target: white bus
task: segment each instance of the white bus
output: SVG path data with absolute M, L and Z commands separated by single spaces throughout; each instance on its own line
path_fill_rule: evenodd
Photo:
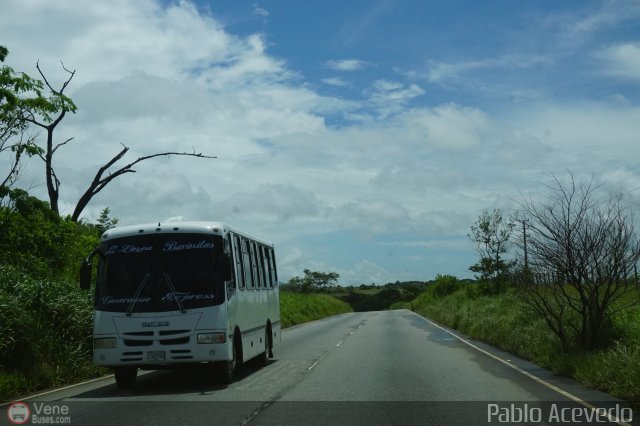
M 258 356 L 265 365 L 273 354 L 273 347 L 280 343 L 281 331 L 277 274 L 273 244 L 219 222 L 169 222 L 165 224 L 149 224 L 114 228 L 103 233 L 99 247 L 83 262 L 80 273 L 80 287 L 90 289 L 93 256 L 98 257 L 94 304 L 93 359 L 95 364 L 113 368 L 118 386 L 123 389 L 134 387 L 138 369 L 163 369 L 188 364 L 208 364 L 223 382 L 230 383 L 237 368 L 243 362 Z

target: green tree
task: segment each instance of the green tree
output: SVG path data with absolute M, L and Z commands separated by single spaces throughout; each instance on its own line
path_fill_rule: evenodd
M 11 67 L 4 65 L 0 68 L 0 157 L 8 157 L 8 163 L 9 167 L 7 171 L 2 171 L 0 175 L 0 187 L 10 188 L 19 178 L 22 162 L 24 155 L 31 156 L 41 154 L 41 150 L 34 142 L 35 136 L 29 133 L 29 123 L 26 119 L 24 106 L 20 103 L 20 97 L 28 93 L 42 90 L 42 83 L 23 73 L 16 73 Z M 6 47 L 0 45 L 0 62 L 4 62 L 9 52 Z
M 304 276 L 300 277 L 298 276 L 291 278 L 288 283 L 295 291 L 306 293 L 321 289 L 336 284 L 339 277 L 339 273 L 331 272 L 328 273 L 312 271 L 308 269 L 304 269 Z
M 468 236 L 475 243 L 477 251 L 480 257 L 479 262 L 471 266 L 470 270 L 479 274 L 481 279 L 497 282 L 501 280 L 514 263 L 505 259 L 505 255 L 508 250 L 511 235 L 516 224 L 509 220 L 504 220 L 502 209 L 494 209 L 491 214 L 485 209 L 477 220 L 471 227 L 471 232 Z
M 117 218 L 109 218 L 110 210 L 107 206 L 101 210 L 100 215 L 95 225 L 101 234 L 110 229 L 116 226 L 118 222 Z
M 434 283 L 429 286 L 429 288 L 433 295 L 439 297 L 443 297 L 453 293 L 460 288 L 461 288 L 461 284 L 457 277 L 449 275 L 442 275 L 438 274 L 435 278 Z
M 93 225 L 78 223 L 62 218 L 50 209 L 48 203 L 30 195 L 22 189 L 15 188 L 2 191 L 8 201 L 0 208 L 0 264 L 11 265 L 34 277 L 49 278 L 62 278 L 74 281 L 77 277 L 79 263 L 99 241 L 96 235 L 96 229 Z

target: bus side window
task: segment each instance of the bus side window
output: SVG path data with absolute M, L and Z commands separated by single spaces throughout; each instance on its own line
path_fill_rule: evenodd
M 246 288 L 249 289 L 254 289 L 254 283 L 252 275 L 253 271 L 251 255 L 251 249 L 249 241 L 243 238 L 242 243 L 243 265 L 245 274 Z
M 228 255 L 230 263 L 231 271 L 231 279 L 227 283 L 227 298 L 230 298 L 234 293 L 236 288 L 235 277 L 235 263 L 233 253 L 232 245 L 231 234 L 229 233 L 224 241 L 224 253 Z
M 262 277 L 264 288 L 271 288 L 272 286 L 269 278 L 268 269 L 268 259 L 266 253 L 267 248 L 260 244 L 260 269 Z
M 270 262 L 269 269 L 270 267 L 270 273 L 272 282 L 274 286 L 277 286 L 277 275 L 276 262 L 274 254 L 273 248 L 269 248 L 268 250 Z
M 260 251 L 260 246 L 254 242 L 251 243 L 252 248 L 254 265 L 254 272 L 253 276 L 255 281 L 256 289 L 263 289 L 263 281 L 261 264 Z
M 275 283 L 273 279 L 273 269 L 272 256 L 272 252 L 271 248 L 267 248 L 266 247 L 265 252 L 267 267 L 267 271 L 269 283 L 270 287 L 274 287 Z
M 238 285 L 241 290 L 245 290 L 245 282 L 244 269 L 242 260 L 243 258 L 241 241 L 240 236 L 234 235 L 235 249 L 235 254 L 236 269 L 238 272 Z

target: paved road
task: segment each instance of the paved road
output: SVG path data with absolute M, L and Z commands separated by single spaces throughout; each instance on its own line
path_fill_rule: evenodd
M 408 310 L 344 314 L 285 330 L 281 345 L 276 348 L 275 359 L 266 367 L 249 366 L 231 386 L 210 384 L 200 370 L 139 373 L 137 387 L 131 391 L 118 391 L 112 377 L 39 396 L 33 399 L 53 407 L 67 406 L 72 424 L 112 425 L 117 424 L 179 425 L 244 424 L 253 425 L 280 424 L 514 424 L 521 420 L 536 420 L 538 414 L 544 423 L 554 420 L 570 420 L 569 415 L 587 416 L 596 414 L 576 399 L 607 407 L 612 415 L 618 402 L 603 393 L 587 390 L 570 380 L 555 377 L 545 370 L 483 344 L 459 338 Z M 33 414 L 36 403 L 29 401 Z

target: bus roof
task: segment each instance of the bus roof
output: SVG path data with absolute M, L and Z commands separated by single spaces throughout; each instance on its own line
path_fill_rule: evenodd
M 112 239 L 143 234 L 144 235 L 160 233 L 178 233 L 217 234 L 224 236 L 227 232 L 231 232 L 273 247 L 273 244 L 263 239 L 251 234 L 237 229 L 223 222 L 211 221 L 188 221 L 176 222 L 175 221 L 162 223 L 151 223 L 123 226 L 113 228 L 106 231 L 102 234 L 101 241 L 107 241 Z

